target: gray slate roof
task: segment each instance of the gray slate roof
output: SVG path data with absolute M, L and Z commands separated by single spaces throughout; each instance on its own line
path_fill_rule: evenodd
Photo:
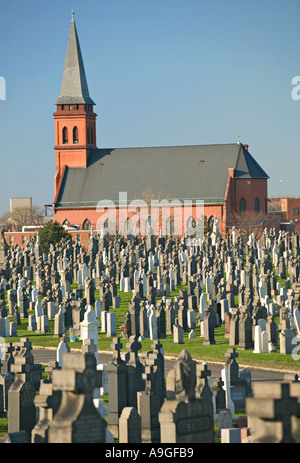
M 62 81 L 60 96 L 55 103 L 56 105 L 61 104 L 90 104 L 95 105 L 94 101 L 90 98 L 84 66 L 79 42 L 75 23 L 73 20 L 71 23 L 68 42 Z
M 208 203 L 223 203 L 228 177 L 228 168 L 235 168 L 235 178 L 258 178 L 265 179 L 270 178 L 258 164 L 242 144 L 225 144 L 223 145 L 208 145 L 164 147 L 134 148 L 97 149 L 90 151 L 87 168 L 66 168 L 56 207 L 87 207 L 96 206 L 99 200 L 112 200 L 117 206 L 119 198 L 119 192 L 127 192 L 128 200 L 137 199 L 145 199 L 145 192 L 150 191 L 159 199 L 201 199 Z

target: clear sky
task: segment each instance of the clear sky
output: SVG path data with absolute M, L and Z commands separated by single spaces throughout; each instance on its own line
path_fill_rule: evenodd
M 271 178 L 268 182 L 269 196 L 289 195 L 300 196 L 300 100 L 292 99 L 292 79 L 300 74 L 300 0 L 62 0 L 43 1 L 39 0 L 0 0 L 0 97 L 4 78 L 6 85 L 6 100 L 0 99 L 0 215 L 9 209 L 9 197 L 31 196 L 34 204 L 42 206 L 53 202 L 55 165 L 53 113 L 55 109 L 54 102 L 59 96 L 72 11 L 73 8 L 91 97 L 96 102 L 97 124 L 97 144 L 99 148 L 236 143 L 239 135 L 241 142 L 249 144 L 249 151 Z

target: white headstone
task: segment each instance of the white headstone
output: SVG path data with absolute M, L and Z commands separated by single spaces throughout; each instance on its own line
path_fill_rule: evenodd
M 87 305 L 86 310 L 84 314 L 84 319 L 81 323 L 80 321 L 81 338 L 82 340 L 87 339 L 92 339 L 94 342 L 95 347 L 96 345 L 95 355 L 96 361 L 98 365 L 98 328 L 100 324 L 96 317 L 96 314 L 91 305 Z
M 262 341 L 261 334 L 262 332 L 261 327 L 259 324 L 255 326 L 255 331 L 254 348 L 253 353 L 262 353 Z
M 36 287 L 37 286 L 33 286 L 32 288 L 31 295 L 31 301 L 35 303 L 39 302 L 38 301 L 38 291 Z
M 70 350 L 67 344 L 62 340 L 59 344 L 56 353 L 56 361 L 57 361 L 59 366 L 62 367 L 63 365 L 63 354 L 66 353 L 70 352 Z
M 230 386 L 228 370 L 227 368 L 223 368 L 221 371 L 221 377 L 224 384 L 222 386 L 225 391 L 226 404 L 226 408 L 230 410 L 233 421 L 237 419 L 235 415 L 235 407 L 231 397 Z
M 149 320 L 149 329 L 150 339 L 152 340 L 156 340 L 158 339 L 157 326 L 157 318 L 155 314 L 153 309 L 151 307 L 150 311 Z

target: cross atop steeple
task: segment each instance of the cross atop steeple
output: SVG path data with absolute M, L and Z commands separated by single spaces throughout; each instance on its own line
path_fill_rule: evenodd
M 63 74 L 60 96 L 55 103 L 56 105 L 67 104 L 84 104 L 95 105 L 94 101 L 90 98 L 84 66 L 74 18 L 74 11 L 72 11 L 72 17 L 69 34 L 68 43 Z

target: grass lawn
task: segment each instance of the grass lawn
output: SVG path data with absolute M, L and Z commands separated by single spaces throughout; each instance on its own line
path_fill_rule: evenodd
M 197 337 L 189 340 L 188 333 L 183 334 L 184 344 L 173 344 L 173 335 L 167 335 L 165 339 L 160 339 L 166 356 L 170 356 L 177 357 L 182 349 L 186 349 L 195 360 L 213 362 L 224 363 L 225 359 L 224 354 L 229 347 L 235 347 L 238 353 L 238 364 L 262 368 L 270 368 L 278 370 L 288 370 L 298 372 L 300 364 L 299 361 L 293 359 L 291 355 L 284 355 L 279 353 L 279 345 L 276 353 L 264 354 L 253 354 L 253 349 L 244 351 L 239 349 L 238 346 L 229 346 L 229 339 L 224 337 L 225 328 L 224 324 L 220 327 L 215 329 L 215 345 L 203 345 L 203 339 L 200 335 L 200 327 L 193 328 Z M 61 338 L 53 338 L 54 330 L 54 320 L 49 320 L 49 332 L 42 334 L 27 330 L 28 324 L 28 319 L 21 319 L 21 326 L 17 328 L 18 337 L 13 337 L 5 338 L 5 342 L 14 342 L 19 341 L 21 337 L 25 337 L 29 339 L 33 347 L 57 348 Z M 120 308 L 116 309 L 110 308 L 110 311 L 116 313 L 116 322 L 117 336 L 121 336 L 121 327 L 124 322 L 125 313 L 128 309 L 128 304 L 132 297 L 132 292 L 125 293 L 117 291 L 121 296 Z M 98 337 L 98 350 L 111 351 L 112 338 L 108 338 L 105 333 L 101 333 L 101 326 L 99 326 Z M 140 343 L 142 344 L 141 351 L 151 350 L 152 341 L 149 337 Z M 81 349 L 82 341 L 69 342 L 70 349 Z M 179 293 L 180 289 L 188 289 L 182 285 L 172 292 L 170 298 L 174 299 Z M 125 352 L 128 339 L 122 339 L 123 346 L 122 351 Z M 99 290 L 95 291 L 95 299 L 99 299 Z M 279 317 L 275 317 L 275 321 L 279 324 Z M 71 291 L 78 285 L 72 284 Z M 29 315 L 34 314 L 34 311 L 28 311 Z M 11 321 L 14 319 L 9 317 Z

